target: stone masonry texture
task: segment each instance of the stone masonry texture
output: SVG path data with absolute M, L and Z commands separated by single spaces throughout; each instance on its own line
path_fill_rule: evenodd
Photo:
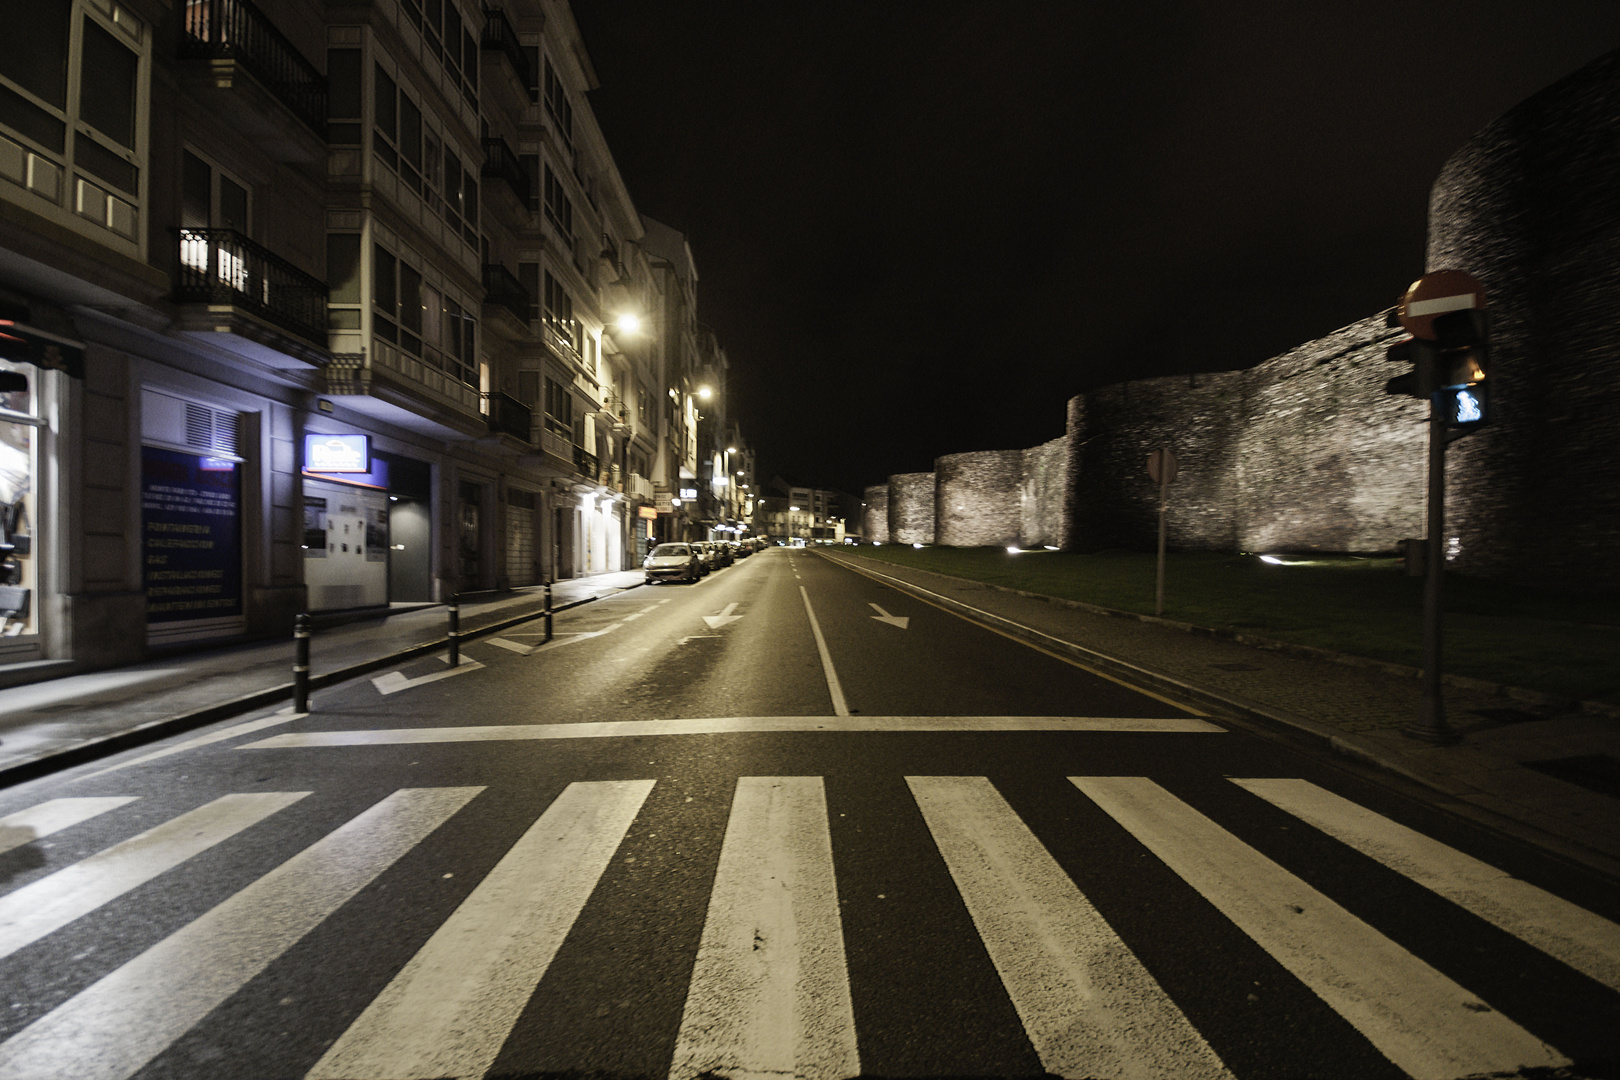
M 891 542 L 909 544 L 919 543 L 933 544 L 935 536 L 935 473 L 897 474 L 889 478 L 889 532 Z
M 886 493 L 890 541 L 934 543 L 962 546 L 1013 544 L 1083 550 L 1155 546 L 1159 488 L 1147 477 L 1147 455 L 1162 446 L 1177 454 L 1179 474 L 1167 492 L 1167 541 L 1180 550 L 1378 553 L 1425 534 L 1426 402 L 1384 393 L 1386 381 L 1410 369 L 1387 360 L 1386 347 L 1405 336 L 1386 310 L 1242 371 L 1147 379 L 1104 387 L 1068 401 L 1066 436 L 1027 450 L 957 454 L 937 459 L 935 473 L 901 474 L 867 492 L 869 509 Z M 1448 446 L 1446 540 L 1455 570 L 1566 585 L 1620 586 L 1620 561 L 1609 557 L 1620 535 L 1620 132 L 1620 53 L 1615 51 L 1527 100 L 1482 130 L 1448 161 L 1431 192 L 1427 269 L 1466 269 L 1484 282 L 1492 323 L 1489 425 Z
M 889 524 L 889 489 L 887 484 L 868 486 L 864 490 L 862 508 L 862 536 L 864 540 L 880 544 L 888 543 L 890 539 Z

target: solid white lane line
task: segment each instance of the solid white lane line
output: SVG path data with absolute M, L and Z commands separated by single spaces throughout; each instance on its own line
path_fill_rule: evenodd
M 0 959 L 11 954 L 305 797 L 309 792 L 229 794 L 21 888 L 0 899 Z
M 1070 777 L 1074 784 L 1220 911 L 1366 1037 L 1383 1054 L 1417 1080 L 1449 1080 L 1458 1076 L 1568 1066 L 1569 1060 L 1463 988 L 1146 777 Z
M 399 790 L 0 1044 L 0 1080 L 39 1080 L 44 1077 L 72 1077 L 76 1080 L 123 1080 L 138 1071 L 467 803 L 482 787 Z
M 1221 727 L 1192 717 L 1171 718 L 826 716 L 778 717 L 687 718 L 666 720 L 591 722 L 566 724 L 496 725 L 288 733 L 244 745 L 238 749 L 276 749 L 455 742 L 512 741 L 740 733 L 803 732 L 1018 732 L 1055 731 L 1111 733 L 1225 733 Z
M 1301 779 L 1233 779 L 1236 784 L 1609 987 L 1620 991 L 1620 926 L 1496 868 Z
M 906 777 L 908 783 L 950 873 L 1047 1073 L 1065 1077 L 1227 1078 L 1231 1075 L 1205 1040 L 985 777 Z
M 238 724 L 118 763 L 90 774 L 82 779 L 91 779 L 115 771 L 156 760 L 185 751 L 208 745 L 300 719 L 309 714 L 293 712 L 289 707 L 267 717 Z
M 135 800 L 136 796 L 124 797 L 89 797 L 53 799 L 0 818 L 0 854 L 77 824 Z
M 703 1075 L 810 1080 L 843 1080 L 860 1072 L 823 785 L 820 777 L 744 777 L 739 779 L 669 1075 L 672 1080 L 688 1080 Z
M 818 650 L 831 696 L 835 715 L 849 717 L 850 713 L 826 643 L 805 588 L 801 585 L 800 590 Z
M 532 647 L 501 637 L 491 637 L 484 639 L 485 643 L 523 655 L 529 655 L 532 651 Z
M 430 1080 L 441 1077 L 480 1077 L 486 1072 L 628 830 L 655 780 L 572 783 L 524 834 L 441 927 L 307 1074 L 307 1080 Z

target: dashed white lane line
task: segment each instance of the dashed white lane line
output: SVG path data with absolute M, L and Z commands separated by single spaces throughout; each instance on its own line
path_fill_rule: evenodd
M 800 590 L 827 681 L 835 714 L 839 716 L 849 716 L 850 712 L 828 648 L 810 602 L 807 590 L 801 585 Z

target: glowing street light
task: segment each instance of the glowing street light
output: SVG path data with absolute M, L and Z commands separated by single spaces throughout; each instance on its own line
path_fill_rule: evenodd
M 628 335 L 638 334 L 642 328 L 641 319 L 636 314 L 627 312 L 619 315 L 616 319 L 614 324 L 616 331 Z

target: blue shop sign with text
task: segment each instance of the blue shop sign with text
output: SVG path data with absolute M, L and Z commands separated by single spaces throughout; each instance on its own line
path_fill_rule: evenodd
M 322 473 L 368 473 L 371 469 L 369 436 L 362 434 L 306 434 L 304 438 L 304 467 L 306 471 Z

